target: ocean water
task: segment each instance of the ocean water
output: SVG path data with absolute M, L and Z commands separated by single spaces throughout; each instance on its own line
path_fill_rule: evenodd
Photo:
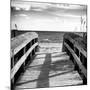
M 39 37 L 39 42 L 41 43 L 43 42 L 46 43 L 44 42 L 49 43 L 62 43 L 63 42 L 63 38 L 64 32 L 58 32 L 44 31 L 39 31 L 35 33 L 38 33 Z
M 39 48 L 40 46 L 39 52 L 43 53 L 47 53 L 60 52 L 62 51 L 63 37 L 64 33 L 62 32 L 53 32 L 45 31 L 47 32 L 44 31 L 40 32 L 42 31 L 39 31 L 35 33 L 38 33 L 39 37 Z

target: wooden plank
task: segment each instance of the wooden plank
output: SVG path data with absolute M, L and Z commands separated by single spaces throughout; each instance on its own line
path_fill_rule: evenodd
M 57 53 L 62 55 L 67 53 L 65 52 L 51 52 L 51 54 L 57 54 Z M 47 52 L 36 52 L 36 55 L 43 54 L 47 54 Z
M 12 69 L 11 72 L 11 79 L 12 79 L 20 67 L 25 61 L 27 57 L 30 53 L 31 51 L 32 53 L 32 51 L 38 44 L 38 42 L 34 44 L 26 53 L 26 54 L 23 55 L 20 59 L 15 65 Z

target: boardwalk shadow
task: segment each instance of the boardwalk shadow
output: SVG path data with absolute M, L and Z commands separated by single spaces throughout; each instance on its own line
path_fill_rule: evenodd
M 50 68 L 51 60 L 51 54 L 46 54 L 45 61 L 42 67 L 41 68 L 41 72 L 38 78 L 37 84 L 37 88 L 43 88 L 41 87 L 45 88 L 43 87 L 49 87 L 49 77 L 48 79 L 49 75 Z

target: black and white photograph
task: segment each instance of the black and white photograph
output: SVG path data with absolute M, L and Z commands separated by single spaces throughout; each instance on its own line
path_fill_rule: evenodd
M 58 87 L 77 86 L 86 85 L 88 84 L 87 73 L 87 61 L 88 63 L 87 56 L 87 28 L 88 30 L 87 21 L 87 5 L 82 4 L 64 3 L 44 2 L 39 1 L 21 0 L 11 0 L 10 9 L 10 38 L 11 45 L 10 50 L 10 89 L 13 90 L 27 90 L 41 88 L 54 88 Z

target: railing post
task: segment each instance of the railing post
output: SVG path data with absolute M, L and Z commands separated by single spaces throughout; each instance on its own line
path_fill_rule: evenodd
M 23 71 L 25 71 L 26 61 L 23 63 Z M 26 47 L 25 45 L 23 52 L 24 55 L 26 52 Z
M 64 42 L 65 42 L 63 37 L 63 44 L 62 51 L 64 52 L 65 51 Z
M 73 60 L 75 67 L 74 69 L 77 70 L 78 69 L 77 62 L 76 64 L 75 60 Z M 76 50 L 74 45 L 74 51 L 76 54 Z
M 38 50 L 38 46 L 35 47 L 35 52 L 39 51 Z M 38 38 L 36 38 L 36 42 L 38 42 Z
M 34 49 L 34 56 L 35 54 L 35 50 L 36 46 Z M 35 38 L 34 40 L 34 45 L 35 43 Z
M 32 59 L 32 51 L 30 54 L 30 58 Z M 31 43 L 31 48 L 32 46 L 32 41 Z
M 11 62 L 12 65 L 12 69 L 14 66 L 14 51 L 12 51 L 12 62 L 11 60 L 12 64 Z M 13 76 L 13 79 L 11 81 L 11 89 L 15 88 L 14 87 L 14 81 L 15 81 Z

